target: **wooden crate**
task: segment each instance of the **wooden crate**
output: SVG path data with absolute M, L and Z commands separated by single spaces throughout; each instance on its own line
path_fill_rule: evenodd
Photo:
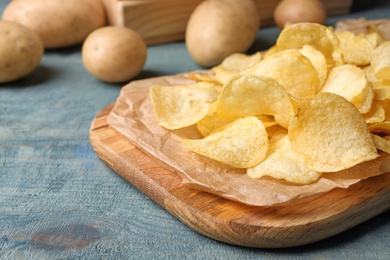
M 180 40 L 184 39 L 186 25 L 189 17 L 194 9 L 202 0 L 102 0 L 105 4 L 110 24 L 120 26 L 127 26 L 139 32 L 144 38 L 147 44 L 154 44 Z M 255 0 L 258 5 L 258 9 L 262 19 L 261 26 L 273 25 L 273 13 L 274 9 L 281 0 Z M 329 16 L 334 15 L 344 14 L 349 12 L 352 4 L 352 0 L 323 0 Z

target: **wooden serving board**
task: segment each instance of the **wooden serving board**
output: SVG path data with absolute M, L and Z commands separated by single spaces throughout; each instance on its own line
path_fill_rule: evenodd
M 264 248 L 279 248 L 303 245 L 324 239 L 344 231 L 390 209 L 390 172 L 361 181 L 347 189 L 337 188 L 329 192 L 269 207 L 249 206 L 241 203 L 228 200 L 212 194 L 190 188 L 181 184 L 181 177 L 176 173 L 163 167 L 157 159 L 144 153 L 108 125 L 107 118 L 114 105 L 113 103 L 95 116 L 90 129 L 90 139 L 93 149 L 102 160 L 118 174 L 145 194 L 174 216 L 194 230 L 204 235 L 227 243 L 249 247 Z

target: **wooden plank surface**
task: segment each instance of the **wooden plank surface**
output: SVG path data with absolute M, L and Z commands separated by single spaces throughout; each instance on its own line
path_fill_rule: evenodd
M 347 189 L 338 188 L 326 193 L 289 202 L 270 207 L 255 207 L 232 201 L 208 193 L 193 189 L 181 184 L 181 178 L 174 172 L 163 167 L 158 160 L 144 153 L 110 127 L 107 122 L 107 117 L 115 104 L 112 104 L 97 114 L 93 121 L 90 130 L 90 139 L 93 149 L 102 160 L 118 174 L 192 229 L 202 234 L 220 241 L 237 245 L 260 248 L 282 248 L 307 244 L 324 239 L 344 231 L 382 213 L 390 208 L 390 173 L 383 174 L 360 182 Z M 384 159 L 390 158 L 390 155 L 382 154 Z
M 203 0 L 136 0 L 102 0 L 106 7 L 108 17 L 111 24 L 116 25 L 129 27 L 138 31 L 144 38 L 147 44 L 154 44 L 166 42 L 182 40 L 184 39 L 186 24 L 192 12 Z M 273 17 L 273 11 L 281 0 L 273 0 L 269 1 L 257 0 L 256 1 L 261 19 L 261 27 L 269 26 L 274 24 Z M 352 0 L 324 0 L 323 2 L 329 16 L 336 15 L 345 14 L 349 12 L 352 4 Z

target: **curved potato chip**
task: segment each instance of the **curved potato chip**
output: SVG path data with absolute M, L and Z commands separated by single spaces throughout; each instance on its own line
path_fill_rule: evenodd
M 374 46 L 363 34 L 357 35 L 350 31 L 342 31 L 338 32 L 335 32 L 340 41 L 340 49 L 343 56 L 345 63 L 352 64 L 360 66 L 370 64 L 372 54 L 374 50 Z
M 228 70 L 241 71 L 255 64 L 261 60 L 262 56 L 260 52 L 256 52 L 256 53 L 249 55 L 242 53 L 236 53 L 232 54 L 224 59 L 220 65 L 218 65 Z
M 373 90 L 375 94 L 375 100 L 382 100 L 382 101 L 386 100 L 390 100 L 390 84 L 384 83 L 382 85 L 382 82 L 376 82 L 378 83 L 374 84 L 374 88 Z
M 216 79 L 215 75 L 210 73 L 200 73 L 202 72 L 196 73 L 198 72 L 192 72 L 194 73 L 190 73 L 182 74 L 186 77 L 193 80 L 200 82 L 206 82 L 219 84 Z
M 266 50 L 263 56 L 263 60 L 264 59 L 276 53 L 277 52 L 278 52 L 276 45 L 271 46 L 269 49 Z
M 340 65 L 344 63 L 340 49 L 340 44 L 339 40 L 334 32 L 331 28 L 321 24 L 313 23 L 308 23 L 298 23 L 292 24 L 284 28 L 281 32 L 277 40 L 276 44 L 278 51 L 289 49 L 298 49 L 302 47 L 307 44 L 313 46 L 318 50 L 323 53 L 326 58 L 328 65 L 332 66 L 336 65 Z
M 390 80 L 390 41 L 386 41 L 374 49 L 371 59 L 371 65 L 374 71 L 375 75 L 378 79 L 386 80 Z
M 384 121 L 390 121 L 390 100 L 385 100 L 381 101 L 377 101 L 383 108 L 385 112 L 385 117 Z
M 217 66 L 210 69 L 213 71 L 216 82 L 222 85 L 223 85 L 227 82 L 232 78 L 240 73 L 239 71 L 233 70 L 229 70 L 221 66 Z
M 315 95 L 320 89 L 320 84 L 317 71 L 309 59 L 303 55 L 297 50 L 291 49 L 278 52 L 274 54 L 243 71 L 243 74 L 255 74 L 255 75 L 271 77 L 281 84 L 290 95 L 300 98 Z
M 235 53 L 227 57 L 223 60 L 221 64 L 216 66 L 211 69 L 213 73 L 214 71 L 216 81 L 223 85 L 229 80 L 236 75 L 241 71 L 255 64 L 261 60 L 262 56 L 260 52 L 257 52 L 251 55 L 247 55 L 242 53 Z
M 377 135 L 374 135 L 373 133 L 372 137 L 375 145 L 377 149 L 387 153 L 390 154 L 390 141 L 387 140 Z
M 385 110 L 381 103 L 377 101 L 374 101 L 369 112 L 362 115 L 366 123 L 369 124 L 383 122 L 385 119 Z
M 374 32 L 370 32 L 366 34 L 365 35 L 365 36 L 367 39 L 374 47 L 375 48 L 381 44 L 386 41 L 383 36 L 382 34 L 377 31 L 372 31 Z
M 213 103 L 208 114 L 202 119 L 196 123 L 197 128 L 201 135 L 204 137 L 208 136 L 209 134 L 217 129 L 234 121 L 234 119 L 226 119 L 220 118 L 217 114 L 216 110 L 217 102 Z
M 212 103 L 216 101 L 219 93 L 215 84 L 210 83 L 200 82 L 190 86 L 152 86 L 150 89 L 150 93 L 154 111 L 156 118 L 160 125 L 168 129 L 177 129 L 189 126 L 194 124 L 207 115 Z
M 299 49 L 300 52 L 311 61 L 314 67 L 317 71 L 318 72 L 319 86 L 322 87 L 325 82 L 326 78 L 327 78 L 328 72 L 327 62 L 325 57 L 322 53 L 312 46 L 310 45 L 304 45 L 303 47 Z
M 390 121 L 384 121 L 382 122 L 371 124 L 368 126 L 368 128 L 371 133 L 383 133 L 389 135 L 390 133 Z
M 374 84 L 379 80 L 376 77 L 373 69 L 372 66 L 369 65 L 367 66 L 362 67 L 362 68 L 366 75 L 367 81 L 373 84 Z
M 322 92 L 329 92 L 337 94 L 344 97 L 358 108 L 361 113 L 366 113 L 370 110 L 374 96 L 372 92 L 371 84 L 368 83 L 364 71 L 360 68 L 354 65 L 348 64 L 344 64 L 346 65 L 337 66 L 333 68 L 330 72 L 322 90 Z
M 377 151 L 372 139 L 371 135 L 363 118 L 355 106 L 342 97 L 336 94 L 323 92 L 318 94 L 315 98 L 304 100 L 301 102 L 298 114 L 294 117 L 290 123 L 288 135 L 291 143 L 291 147 L 296 156 L 306 167 L 319 172 L 334 172 L 349 168 L 362 162 L 372 160 L 378 157 Z
M 275 116 L 275 120 L 284 127 L 288 126 L 290 120 L 294 114 L 294 109 L 289 96 L 285 89 L 272 78 L 249 74 L 245 75 L 240 75 L 235 77 L 225 84 L 218 99 L 217 108 L 217 113 L 219 117 L 227 119 L 234 119 L 247 116 L 270 115 Z
M 270 140 L 268 151 L 265 160 L 256 166 L 252 168 L 247 169 L 247 175 L 253 178 L 257 179 L 265 176 L 269 176 L 278 179 L 282 179 L 292 183 L 303 184 L 309 184 L 318 180 L 322 174 L 306 167 L 296 159 L 295 155 L 292 151 L 286 131 L 282 134 L 279 134 Z
M 182 140 L 183 145 L 188 149 L 194 152 L 236 168 L 247 168 L 252 167 L 260 163 L 265 158 L 269 144 L 267 133 L 261 121 L 254 117 L 247 117 L 238 119 L 233 122 L 218 129 L 203 139 L 198 139 L 194 140 L 186 139 Z

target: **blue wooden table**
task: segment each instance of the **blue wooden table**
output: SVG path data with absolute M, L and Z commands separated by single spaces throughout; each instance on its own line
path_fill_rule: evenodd
M 39 68 L 32 74 L 21 81 L 0 85 L 0 259 L 254 259 L 304 259 L 308 258 L 323 259 L 388 259 L 390 255 L 390 212 L 384 213 L 343 233 L 320 242 L 296 248 L 267 250 L 238 247 L 216 241 L 194 232 L 122 179 L 99 159 L 91 148 L 89 137 L 90 124 L 97 113 L 116 100 L 122 85 L 104 83 L 91 76 L 82 65 L 80 46 L 65 49 L 46 51 Z M 183 42 L 178 42 L 148 47 L 148 58 L 144 70 L 138 79 L 203 69 L 191 61 Z M 380 18 L 390 18 L 390 1 L 378 1 L 366 9 L 346 15 L 331 18 L 327 21 L 331 26 L 339 19 L 365 17 L 369 19 Z M 274 43 L 279 31 L 276 27 L 261 28 L 252 50 L 266 49 Z M 0 12 L 10 2 L 5 0 L 0 0 Z

